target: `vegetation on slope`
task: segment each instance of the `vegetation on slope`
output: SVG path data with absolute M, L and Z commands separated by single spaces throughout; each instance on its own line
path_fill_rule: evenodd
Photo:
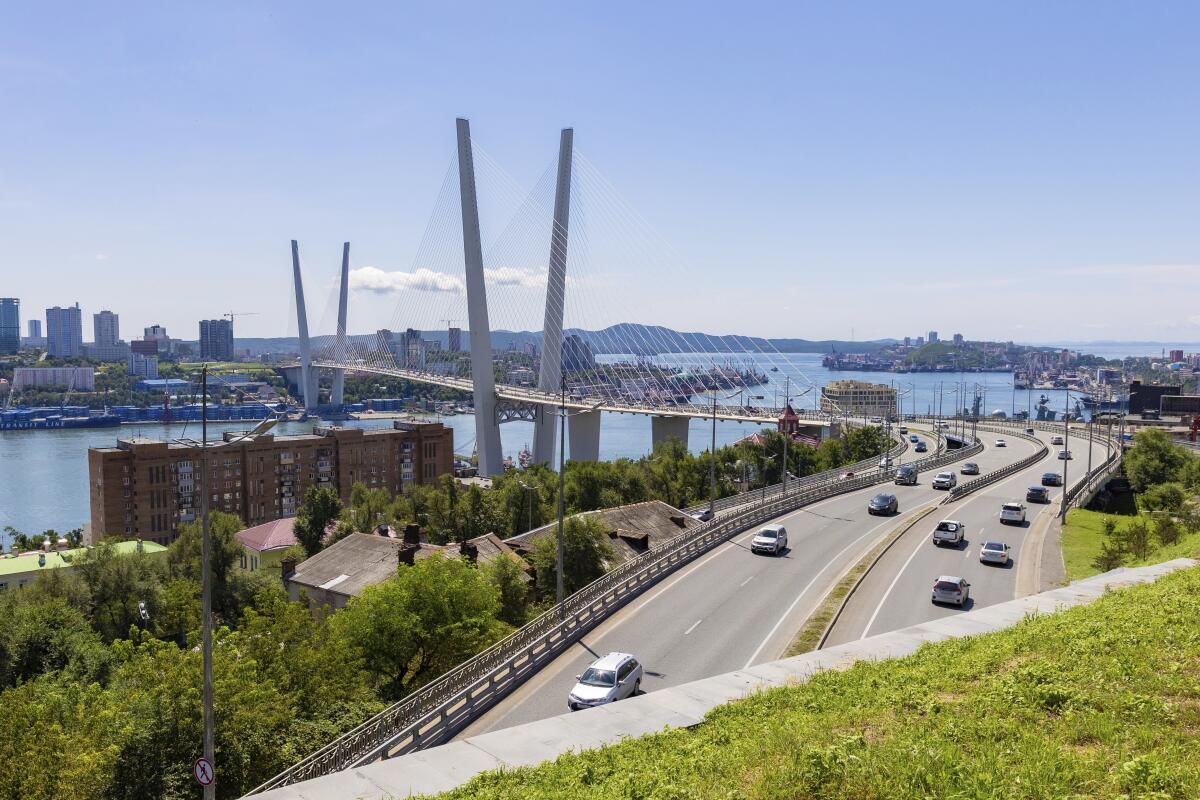
M 773 690 L 717 709 L 696 729 L 671 731 L 580 754 L 568 754 L 542 767 L 486 774 L 444 797 L 455 799 L 610 798 L 1049 798 L 1053 797 L 1184 798 L 1200 796 L 1200 764 L 1195 757 L 1200 717 L 1200 569 L 1189 569 L 1148 585 L 1112 593 L 1089 606 L 1028 620 L 1005 632 L 928 646 L 907 659 L 859 665 L 847 671 L 822 673 L 804 685 Z

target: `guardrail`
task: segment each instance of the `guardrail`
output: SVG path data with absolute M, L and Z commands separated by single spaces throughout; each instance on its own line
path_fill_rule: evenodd
M 1019 461 L 1007 465 L 1001 468 L 952 488 L 947 495 L 941 502 L 942 505 L 950 504 L 975 491 L 1027 468 L 1045 457 L 1048 453 L 1048 447 L 1036 437 L 1010 431 L 1005 428 L 996 428 L 989 426 L 977 426 L 976 431 L 980 430 L 1014 436 L 1024 439 L 1037 444 L 1039 448 L 1036 452 Z
M 418 750 L 447 741 L 603 620 L 666 575 L 741 532 L 813 502 L 878 484 L 892 478 L 890 470 L 844 480 L 833 479 L 755 506 L 723 519 L 713 520 L 670 540 L 659 547 L 614 569 L 504 639 L 411 694 L 253 790 L 251 795 L 388 757 Z M 978 440 L 971 445 L 914 462 L 920 470 L 934 469 L 983 450 Z

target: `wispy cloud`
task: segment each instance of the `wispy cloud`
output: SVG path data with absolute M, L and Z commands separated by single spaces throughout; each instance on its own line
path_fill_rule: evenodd
M 378 294 L 388 294 L 405 291 L 439 292 L 461 294 L 465 292 L 465 285 L 462 278 L 424 268 L 419 268 L 410 272 L 400 271 L 387 272 L 371 265 L 351 270 L 349 274 L 349 285 L 352 290 L 361 291 L 368 291 Z
M 107 254 L 99 253 L 94 256 L 96 261 L 106 261 L 108 258 Z
M 524 288 L 545 288 L 547 281 L 547 275 L 545 269 L 537 270 L 526 268 L 506 267 L 484 269 L 485 279 L 489 285 L 506 286 L 518 286 Z

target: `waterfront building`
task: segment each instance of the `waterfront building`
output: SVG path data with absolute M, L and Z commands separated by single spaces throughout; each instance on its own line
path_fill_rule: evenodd
M 136 382 L 134 391 L 161 393 L 165 392 L 174 394 L 183 393 L 187 394 L 193 392 L 193 384 L 190 380 L 175 378 L 147 378 Z
M 158 359 L 157 355 L 146 355 L 136 352 L 130 352 L 128 358 L 128 367 L 127 374 L 131 376 L 135 376 L 145 379 L 158 379 Z
M 68 388 L 74 391 L 89 392 L 95 390 L 95 367 L 16 367 L 14 371 L 13 387 L 15 392 L 28 388 Z
M 83 346 L 83 355 L 90 360 L 102 362 L 110 362 L 127 361 L 131 353 L 131 349 L 128 343 L 122 341 L 111 344 L 103 344 L 88 343 Z
M 0 354 L 16 354 L 20 348 L 20 319 L 19 308 L 20 302 L 18 298 L 0 298 Z
M 91 547 L 69 549 L 52 546 L 45 548 L 0 558 L 0 592 L 12 589 L 22 589 L 34 583 L 39 574 L 52 570 L 71 571 L 86 556 Z M 117 542 L 111 545 L 116 555 L 129 556 L 135 555 L 156 560 L 165 560 L 169 548 L 157 543 L 137 540 Z
M 94 329 L 94 344 L 98 346 L 116 345 L 119 341 L 119 315 L 107 310 L 103 310 L 93 315 Z
M 448 350 L 451 352 L 461 352 L 462 334 L 461 328 L 455 327 L 448 327 Z
M 232 320 L 220 319 L 200 321 L 199 325 L 200 341 L 200 359 L 211 361 L 228 361 L 234 359 L 233 330 Z
M 396 494 L 412 484 L 435 484 L 439 477 L 453 471 L 453 430 L 437 422 L 420 423 L 397 420 L 391 429 L 370 429 L 317 426 L 307 435 L 277 437 L 269 433 L 238 441 L 234 433 L 205 449 L 209 466 L 210 509 L 236 514 L 250 527 L 294 514 L 309 486 L 331 486 L 348 503 L 352 486 L 357 482 Z M 150 439 L 122 439 L 112 448 L 90 448 L 88 454 L 88 478 L 91 497 L 91 532 L 94 537 L 113 535 L 136 536 L 168 545 L 177 535 L 179 524 L 195 520 L 200 509 L 201 449 Z
M 49 357 L 76 358 L 83 356 L 82 321 L 81 310 L 77 302 L 74 306 L 65 308 L 57 306 L 46 310 L 47 339 L 47 350 Z
M 891 386 L 854 380 L 837 380 L 821 388 L 821 409 L 829 413 L 888 418 L 896 413 L 896 390 Z

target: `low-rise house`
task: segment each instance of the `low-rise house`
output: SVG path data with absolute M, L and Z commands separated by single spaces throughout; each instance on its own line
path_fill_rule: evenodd
M 242 549 L 238 566 L 242 570 L 278 569 L 282 555 L 288 548 L 298 543 L 294 534 L 295 517 L 289 517 L 272 521 L 236 532 L 235 537 Z
M 613 552 L 613 561 L 607 565 L 610 569 L 660 546 L 665 542 L 701 524 L 693 517 L 661 501 L 653 500 L 605 509 L 583 512 L 577 516 L 595 518 L 608 533 Z M 532 552 L 539 539 L 555 537 L 557 530 L 557 521 L 503 541 L 506 545 L 522 555 Z
M 0 556 L 0 590 L 21 589 L 35 581 L 38 575 L 49 570 L 71 570 L 85 557 L 92 547 L 69 549 L 44 549 L 15 554 L 11 553 Z M 124 555 L 142 554 L 154 558 L 165 558 L 168 548 L 150 541 L 134 540 L 114 543 L 110 545 L 117 554 Z

